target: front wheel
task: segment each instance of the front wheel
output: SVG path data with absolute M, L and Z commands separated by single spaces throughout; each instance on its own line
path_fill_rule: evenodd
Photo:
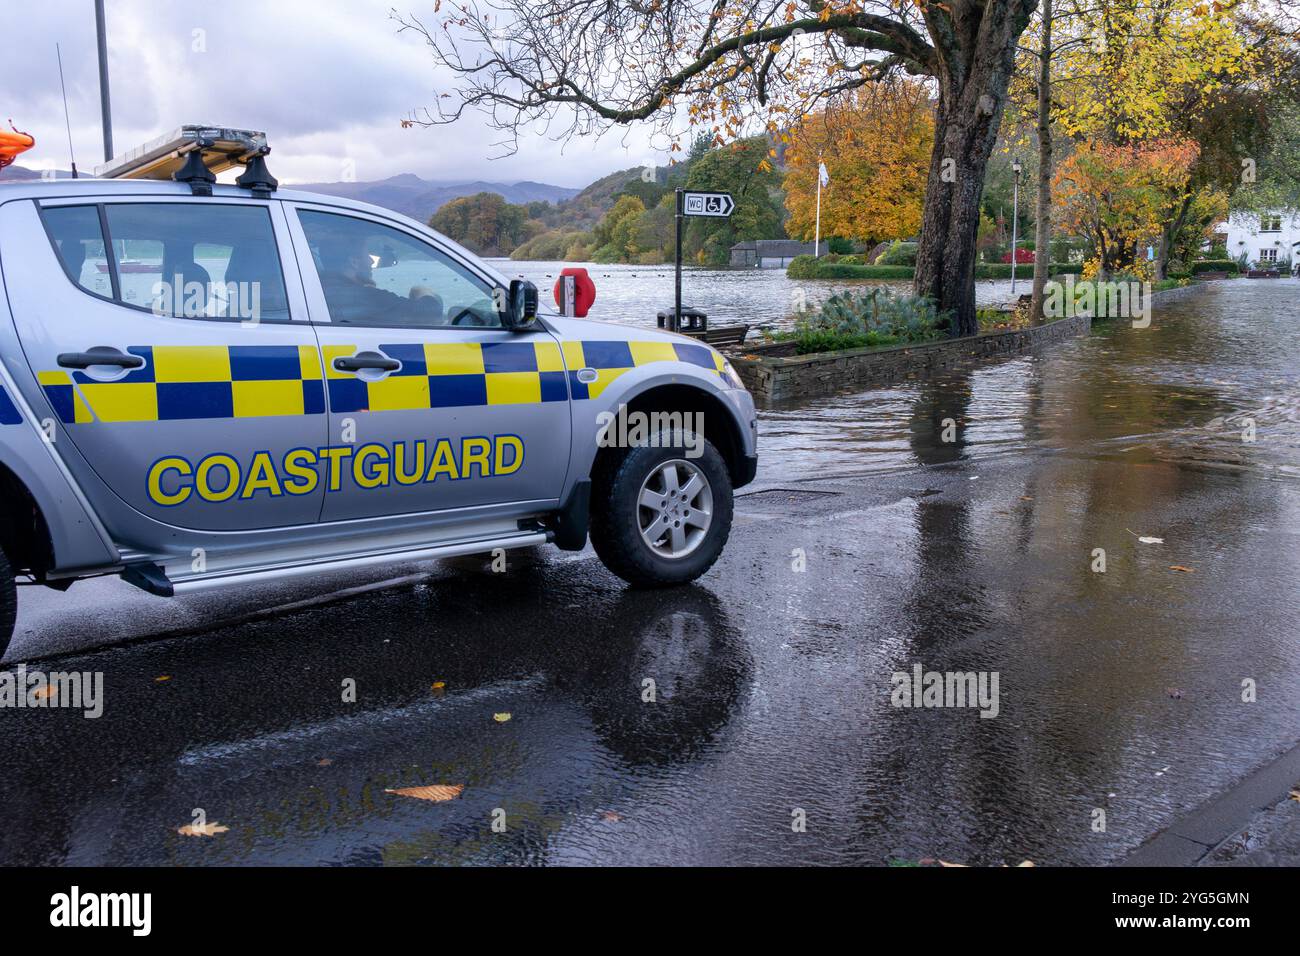
M 593 478 L 593 505 L 590 532 L 594 549 L 607 568 L 632 585 L 656 587 L 680 584 L 695 580 L 713 565 L 727 540 L 732 520 L 732 488 L 726 463 L 715 447 L 701 436 L 664 434 L 656 444 L 633 447 Z

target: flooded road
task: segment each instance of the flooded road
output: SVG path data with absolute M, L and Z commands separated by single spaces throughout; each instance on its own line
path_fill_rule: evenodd
M 1299 283 L 1235 280 L 1157 302 L 1151 329 L 1099 324 L 1091 335 L 1029 355 L 908 384 L 762 410 L 760 479 L 738 500 L 736 524 L 722 560 L 692 588 L 632 592 L 585 553 L 513 555 L 504 575 L 473 559 L 164 602 L 112 580 L 78 583 L 66 597 L 24 588 L 11 660 L 62 650 L 43 667 L 104 673 L 105 715 L 92 721 L 71 710 L 0 710 L 0 863 L 433 865 L 462 863 L 899 864 L 930 857 L 980 865 L 1117 863 L 1147 837 L 1295 744 L 1300 735 L 1300 415 Z M 997 717 L 970 708 L 896 708 L 891 700 L 892 675 L 922 669 L 998 674 Z M 464 786 L 458 799 L 434 804 L 387 791 L 427 785 Z M 177 836 L 196 810 L 231 830 L 209 840 Z
M 971 459 L 1036 450 L 1057 450 L 1076 457 L 1166 461 L 1279 478 L 1300 478 L 1300 279 L 1268 281 L 1224 281 L 1177 291 L 1158 298 L 1151 328 L 1135 329 L 1126 321 L 1098 322 L 1089 336 L 1065 342 L 1039 354 L 931 378 L 926 382 L 827 397 L 766 409 L 761 417 L 764 455 L 760 474 L 776 481 L 796 477 L 807 470 L 856 473 L 916 466 L 935 456 Z M 942 445 L 940 421 L 951 417 L 958 426 L 960 451 Z M 933 432 L 933 445 L 918 437 L 918 430 Z

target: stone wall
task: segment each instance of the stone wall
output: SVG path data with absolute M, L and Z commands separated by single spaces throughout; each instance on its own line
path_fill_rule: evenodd
M 866 387 L 891 384 L 915 375 L 987 359 L 1018 354 L 1088 332 L 1091 326 L 1090 316 L 1080 315 L 1029 328 L 989 333 L 965 338 L 885 348 L 851 350 L 796 356 L 793 342 L 754 347 L 728 357 L 752 395 L 759 400 L 785 399 L 830 393 L 849 386 Z

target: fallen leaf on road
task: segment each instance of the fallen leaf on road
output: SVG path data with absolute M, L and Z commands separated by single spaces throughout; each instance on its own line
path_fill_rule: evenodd
M 1149 544 L 1164 544 L 1164 538 L 1149 536 L 1139 536 L 1138 540 L 1140 543 Z
M 623 818 L 620 814 L 615 811 L 606 810 L 602 812 L 602 820 L 609 822 L 621 822 Z
M 1030 501 L 1034 500 L 1033 496 L 1024 495 L 1020 496 L 1020 500 L 1025 501 Z
M 941 867 L 948 868 L 968 868 L 968 864 L 953 863 L 941 860 L 937 861 Z
M 1300 803 L 1300 789 L 1292 789 L 1289 795 L 1289 799 L 1294 800 Z
M 503 712 L 501 713 L 494 713 L 493 718 L 496 722 L 500 723 L 509 722 L 512 718 L 512 714 L 508 712 Z
M 162 675 L 155 678 L 155 682 L 162 682 L 169 681 L 172 677 L 169 675 Z
M 318 760 L 316 765 L 319 767 L 327 767 L 333 764 L 333 760 L 329 758 L 322 758 Z
M 41 700 L 49 699 L 54 697 L 56 693 L 56 687 L 47 684 L 32 691 L 31 696 L 36 699 Z
M 464 785 L 432 785 L 430 786 L 405 788 L 399 789 L 385 789 L 386 793 L 435 802 L 442 802 L 454 799 L 464 791 Z
M 1170 570 L 1188 573 L 1194 573 L 1194 569 L 1192 568 L 1180 565 L 1174 565 L 1170 566 Z
M 199 824 L 187 824 L 177 829 L 177 833 L 183 836 L 213 836 L 220 833 L 228 832 L 229 827 L 213 822 Z
M 1181 699 L 1183 696 L 1181 689 L 1172 688 L 1168 688 L 1167 691 L 1168 696 L 1175 699 Z

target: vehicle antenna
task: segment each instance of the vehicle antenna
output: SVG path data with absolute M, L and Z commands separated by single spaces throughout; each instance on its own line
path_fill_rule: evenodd
M 56 49 L 65 116 L 65 124 L 67 131 L 71 164 L 72 179 L 78 178 L 78 174 L 72 142 L 70 127 L 70 122 L 61 56 L 60 45 L 56 41 Z

